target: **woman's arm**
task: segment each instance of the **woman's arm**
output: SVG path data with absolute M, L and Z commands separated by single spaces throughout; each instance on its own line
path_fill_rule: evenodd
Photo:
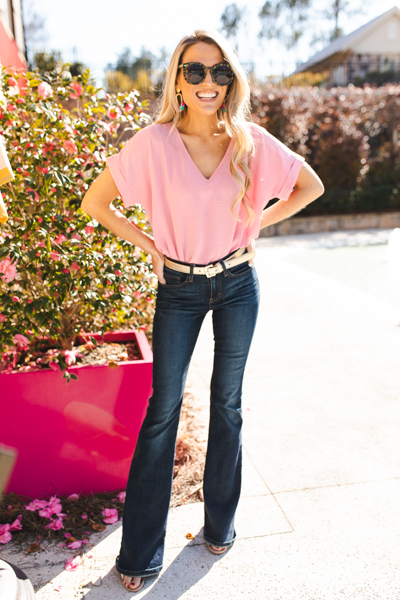
M 265 209 L 262 214 L 260 229 L 279 222 L 297 213 L 307 205 L 322 195 L 324 191 L 324 187 L 320 179 L 309 165 L 305 163 L 300 170 L 295 187 L 288 200 L 280 200 L 270 207 Z
M 82 210 L 93 218 L 117 236 L 122 238 L 141 248 L 152 256 L 153 272 L 158 276 L 160 283 L 166 283 L 163 275 L 164 257 L 157 249 L 152 238 L 143 232 L 133 224 L 119 211 L 112 204 L 113 200 L 120 194 L 112 177 L 110 170 L 107 166 L 106 168 L 90 187 L 83 199 L 81 206 Z

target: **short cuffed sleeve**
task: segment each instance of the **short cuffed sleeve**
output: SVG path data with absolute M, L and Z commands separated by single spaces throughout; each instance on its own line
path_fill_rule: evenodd
M 147 212 L 151 193 L 150 191 L 149 170 L 150 150 L 148 137 L 148 131 L 144 129 L 137 133 L 130 139 L 119 153 L 107 158 L 107 164 L 124 204 L 125 209 L 134 204 L 141 204 Z
M 254 170 L 256 173 L 255 181 L 260 181 L 265 182 L 265 186 L 270 196 L 267 200 L 274 198 L 278 198 L 282 200 L 288 200 L 297 180 L 299 172 L 304 163 L 304 158 L 289 149 L 276 138 L 264 129 L 255 124 L 251 124 L 255 145 Z

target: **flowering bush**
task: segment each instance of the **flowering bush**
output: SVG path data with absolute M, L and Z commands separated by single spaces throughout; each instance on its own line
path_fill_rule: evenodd
M 271 85 L 261 89 L 254 89 L 252 93 L 252 112 L 253 120 L 264 127 L 293 150 L 304 156 L 321 178 L 327 191 L 318 201 L 307 206 L 301 214 L 332 213 L 400 209 L 400 156 L 399 133 L 400 85 L 388 85 L 378 88 L 357 88 L 352 85 L 343 88 L 321 89 L 314 87 L 279 88 Z
M 139 100 L 137 91 L 115 96 L 102 94 L 90 84 L 88 71 L 74 79 L 66 69 L 42 81 L 36 72 L 16 75 L 3 70 L 1 77 L 4 94 L 0 101 L 0 133 L 3 137 L 16 179 L 2 190 L 10 218 L 0 233 L 0 360 L 2 370 L 26 370 L 42 368 L 61 369 L 69 382 L 67 367 L 75 362 L 74 345 L 76 336 L 84 332 L 103 332 L 113 329 L 146 327 L 151 319 L 154 298 L 153 279 L 146 255 L 124 240 L 118 239 L 80 210 L 81 201 L 90 184 L 104 170 L 106 157 L 119 151 L 123 141 L 145 124 L 148 119 Z M 148 228 L 142 208 L 137 205 L 124 213 L 140 229 Z M 115 205 L 122 208 L 122 201 L 116 200 Z

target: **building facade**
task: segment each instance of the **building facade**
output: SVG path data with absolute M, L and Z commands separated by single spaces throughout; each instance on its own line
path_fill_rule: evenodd
M 350 83 L 361 84 L 365 82 L 374 83 L 384 83 L 388 81 L 400 81 L 400 9 L 394 7 L 348 35 L 337 38 L 327 47 L 313 56 L 296 70 L 297 73 L 306 72 L 320 73 L 327 72 L 326 84 L 331 85 L 346 85 Z

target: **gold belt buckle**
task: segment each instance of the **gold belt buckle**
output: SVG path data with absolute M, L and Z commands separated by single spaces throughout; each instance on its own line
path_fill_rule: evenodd
M 205 274 L 207 278 L 210 278 L 217 275 L 218 273 L 218 269 L 217 265 L 209 265 L 205 267 Z

